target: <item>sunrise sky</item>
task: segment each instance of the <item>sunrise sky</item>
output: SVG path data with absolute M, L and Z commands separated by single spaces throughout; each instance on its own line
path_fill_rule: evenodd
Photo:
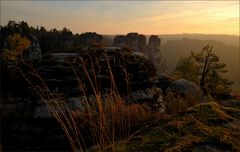
M 159 1 L 81 1 L 1 1 L 1 25 L 6 25 L 9 20 L 21 21 L 23 20 L 34 26 L 43 26 L 49 29 L 55 28 L 60 29 L 66 27 L 75 33 L 89 32 L 93 31 L 102 34 L 125 34 L 129 32 L 136 32 L 144 34 L 168 34 L 191 33 L 220 34 L 228 34 L 239 35 L 239 1 Z

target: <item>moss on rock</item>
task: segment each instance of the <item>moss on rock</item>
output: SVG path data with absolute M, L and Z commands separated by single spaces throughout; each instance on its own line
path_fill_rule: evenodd
M 210 103 L 205 103 L 194 106 L 187 109 L 183 112 L 169 117 L 167 120 L 163 120 L 164 123 L 161 122 L 157 125 L 133 137 L 126 145 L 127 151 L 147 152 L 148 151 L 164 151 L 168 152 L 183 151 L 240 151 L 240 122 L 239 118 L 240 110 L 236 109 L 233 107 L 225 107 L 215 102 L 208 102 Z

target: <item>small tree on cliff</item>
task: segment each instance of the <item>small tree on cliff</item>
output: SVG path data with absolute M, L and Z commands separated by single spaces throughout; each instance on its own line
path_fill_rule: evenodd
M 19 34 L 15 34 L 8 36 L 8 37 L 6 41 L 7 45 L 5 49 L 3 49 L 3 57 L 4 61 L 16 61 L 19 57 L 19 56 L 21 57 L 24 51 L 28 48 L 29 48 L 30 44 L 30 41 L 25 37 L 21 37 L 21 35 Z
M 190 56 L 188 58 L 184 58 L 180 59 L 175 69 L 174 73 L 180 77 L 194 81 L 196 80 L 196 81 L 200 86 L 204 92 L 206 94 L 210 94 L 214 96 L 226 95 L 227 94 L 231 91 L 229 86 L 233 83 L 232 82 L 224 78 L 223 78 L 222 74 L 227 72 L 226 68 L 226 64 L 220 62 L 219 58 L 213 51 L 213 47 L 208 45 L 198 52 L 194 52 L 192 51 Z

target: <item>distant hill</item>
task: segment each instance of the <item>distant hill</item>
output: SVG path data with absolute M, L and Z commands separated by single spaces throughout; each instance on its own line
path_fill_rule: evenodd
M 162 44 L 164 44 L 169 40 L 175 40 L 175 39 L 179 40 L 185 38 L 193 39 L 206 40 L 212 40 L 224 42 L 224 43 L 229 45 L 240 46 L 239 37 L 240 36 L 235 35 L 217 34 L 189 34 L 185 33 L 183 34 L 161 34 L 157 35 L 162 39 Z M 106 38 L 113 41 L 113 40 L 116 35 L 103 35 L 103 39 L 104 37 Z M 148 39 L 150 35 L 146 35 L 147 40 Z
M 237 46 L 225 44 L 225 43 L 221 41 L 211 40 L 201 40 L 197 39 L 181 38 L 183 39 L 178 39 L 170 40 L 166 41 L 161 47 L 162 52 L 167 62 L 167 66 L 168 66 L 170 72 L 173 70 L 176 65 L 177 62 L 181 56 L 189 56 L 191 51 L 196 51 L 200 50 L 205 46 L 208 44 L 214 47 L 215 54 L 216 53 L 219 57 L 221 62 L 226 63 L 228 72 L 226 74 L 226 78 L 230 79 L 230 80 L 234 81 L 234 83 L 233 87 L 239 89 L 240 87 L 240 54 L 239 47 Z
M 212 40 L 224 42 L 224 43 L 229 45 L 240 46 L 239 40 L 239 36 L 235 35 L 216 34 L 190 34 L 184 33 L 186 34 L 162 34 L 158 36 L 162 39 L 162 44 L 166 43 L 169 39 L 170 40 L 187 38 L 191 39 L 208 40 Z

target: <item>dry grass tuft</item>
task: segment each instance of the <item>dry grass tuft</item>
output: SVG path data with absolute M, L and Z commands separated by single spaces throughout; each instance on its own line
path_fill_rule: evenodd
M 82 80 L 74 65 L 75 63 L 68 62 L 72 68 L 78 82 L 80 91 L 83 93 L 84 99 L 79 101 L 83 108 L 71 111 L 68 106 L 66 100 L 63 95 L 57 93 L 50 90 L 44 81 L 33 67 L 31 72 L 27 73 L 22 72 L 22 74 L 31 87 L 45 103 L 48 107 L 51 113 L 57 120 L 63 129 L 68 139 L 73 151 L 87 151 L 91 145 L 96 145 L 93 151 L 126 151 L 125 147 L 124 145 L 128 142 L 130 138 L 142 129 L 146 124 L 150 124 L 157 121 L 162 117 L 160 113 L 151 111 L 149 107 L 145 105 L 126 103 L 121 97 L 117 89 L 113 74 L 107 56 L 105 56 L 108 64 L 111 87 L 107 93 L 102 93 L 100 89 L 99 84 L 96 77 L 96 73 L 93 62 L 97 62 L 92 60 L 91 69 L 89 69 L 89 65 L 81 58 L 77 60 L 81 66 L 85 80 Z M 87 81 L 91 85 L 94 98 L 90 100 L 88 91 L 83 84 Z M 38 80 L 39 83 L 32 82 L 28 77 L 34 77 L 34 80 Z M 118 144 L 119 140 L 122 144 Z

